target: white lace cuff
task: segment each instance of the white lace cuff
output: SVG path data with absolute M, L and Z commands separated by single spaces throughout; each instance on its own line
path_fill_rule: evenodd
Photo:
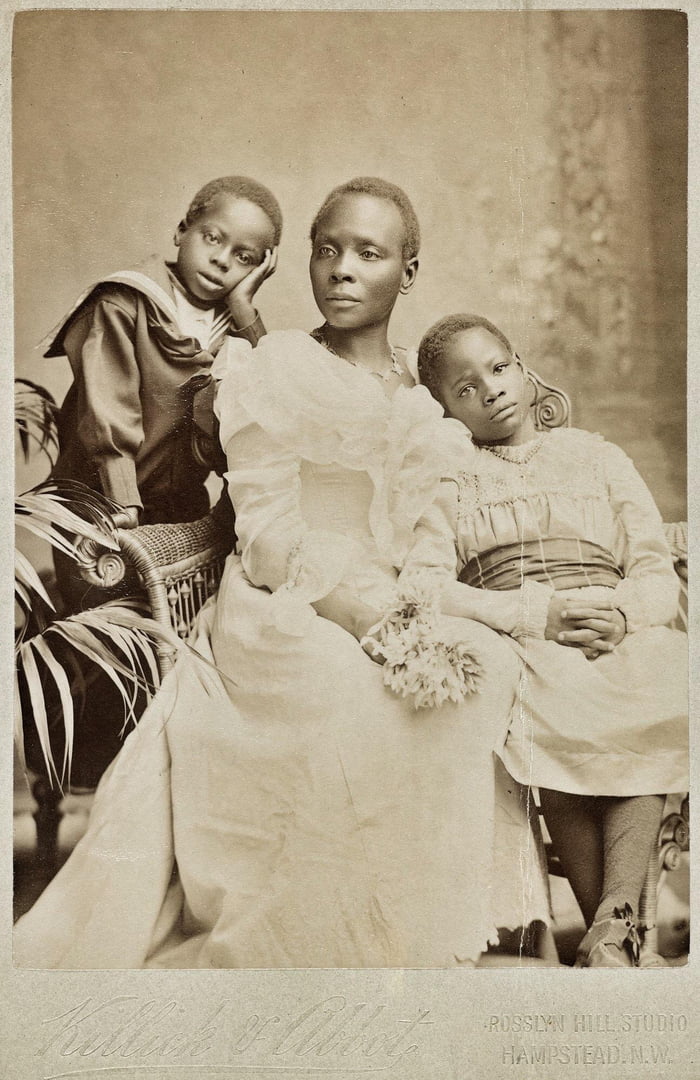
M 452 633 L 445 634 L 445 627 L 439 621 L 439 593 L 435 587 L 435 575 L 429 571 L 416 571 L 400 584 L 396 600 L 392 606 L 360 643 L 383 661 L 383 680 L 385 685 L 399 696 L 411 699 L 414 709 L 436 708 L 448 701 L 460 704 L 470 695 L 480 690 L 483 663 L 478 651 L 469 641 L 469 623 L 463 619 L 458 629 L 456 619 L 452 625 Z
M 520 604 L 518 621 L 512 633 L 513 638 L 532 637 L 543 640 L 545 635 L 549 605 L 555 591 L 552 587 L 531 579 L 525 579 L 520 590 Z
M 311 604 L 325 596 L 341 582 L 353 560 L 361 555 L 355 542 L 338 534 L 320 530 L 314 530 L 305 534 L 292 546 L 288 558 L 287 580 L 271 595 L 270 621 L 280 632 L 295 636 L 303 636 L 315 614 Z
M 678 603 L 679 585 L 678 580 L 670 575 L 650 575 L 641 578 L 627 578 L 619 583 L 614 592 L 614 602 L 625 617 L 628 634 L 649 626 L 662 625 L 672 620 L 676 613 Z

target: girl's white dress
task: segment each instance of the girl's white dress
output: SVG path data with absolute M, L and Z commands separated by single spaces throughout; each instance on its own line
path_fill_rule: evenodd
M 238 342 L 218 363 L 229 362 L 217 400 L 241 554 L 229 557 L 216 603 L 204 609 L 196 646 L 214 660 L 223 678 L 182 657 L 99 786 L 87 834 L 55 880 L 15 929 L 15 963 L 35 967 L 442 967 L 477 959 L 498 926 L 516 927 L 549 916 L 546 884 L 523 790 L 506 776 L 492 750 L 503 741 L 517 686 L 518 664 L 507 642 L 482 624 L 463 623 L 486 663 L 481 692 L 463 704 L 418 711 L 383 686 L 382 670 L 341 627 L 316 615 L 310 604 L 343 583 L 368 603 L 383 609 L 395 592 L 396 571 L 444 467 L 442 444 L 457 436 L 425 389 L 400 387 L 391 399 L 380 380 L 332 355 L 302 332 L 270 333 L 254 351 Z
M 626 619 L 628 633 L 614 651 L 589 662 L 580 650 L 544 639 L 547 610 L 557 583 L 553 564 L 551 581 L 519 578 L 503 592 L 474 587 L 469 597 L 490 624 L 504 631 L 521 663 L 521 685 L 507 737 L 499 753 L 507 769 L 521 783 L 579 794 L 625 796 L 686 791 L 688 783 L 687 635 L 668 626 L 677 613 L 679 585 L 659 513 L 649 492 L 627 455 L 598 435 L 575 429 L 556 429 L 520 446 L 470 449 L 455 482 L 442 483 L 440 497 L 417 528 L 417 540 L 403 572 L 407 576 L 427 566 L 454 580 L 469 563 L 472 581 L 488 573 L 486 553 L 505 548 L 516 555 L 512 565 L 518 566 L 518 546 L 529 553 L 541 546 L 541 565 L 548 562 L 547 540 L 583 541 L 599 545 L 621 572 L 615 587 L 596 584 L 557 591 L 580 604 L 588 598 L 612 597 Z

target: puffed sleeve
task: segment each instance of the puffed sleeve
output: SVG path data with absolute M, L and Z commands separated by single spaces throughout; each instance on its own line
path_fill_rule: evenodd
M 473 619 L 515 637 L 535 636 L 543 639 L 546 625 L 547 613 L 553 590 L 537 582 L 525 580 L 521 589 L 506 591 L 483 590 L 457 581 L 461 565 L 459 550 L 459 515 L 458 511 L 459 483 L 457 479 L 445 479 L 441 482 L 438 496 L 416 526 L 414 544 L 401 571 L 400 584 L 407 584 L 413 575 L 420 573 L 424 580 L 427 573 L 434 577 L 436 589 L 440 591 L 442 612 L 446 615 Z
M 136 478 L 135 457 L 144 439 L 140 391 L 140 375 L 134 351 L 134 314 L 125 307 L 106 299 L 100 299 L 75 321 L 66 335 L 65 348 L 73 371 L 78 398 L 78 416 L 77 437 L 87 456 L 95 463 L 105 494 L 115 502 L 127 506 L 142 506 Z
M 621 449 L 609 443 L 604 443 L 606 476 L 611 505 L 620 529 L 621 561 L 625 577 L 615 589 L 615 602 L 625 616 L 629 632 L 648 626 L 663 625 L 674 617 L 678 605 L 679 585 L 673 566 L 672 556 L 665 537 L 661 516 L 647 487 L 631 461 Z
M 304 520 L 301 507 L 300 457 L 277 443 L 258 424 L 252 423 L 238 430 L 228 441 L 225 448 L 228 462 L 226 477 L 230 495 L 236 514 L 236 527 L 244 570 L 253 584 L 267 587 L 273 591 L 285 585 L 307 603 L 321 598 L 341 581 L 356 549 L 355 543 L 339 533 L 309 528 Z
M 236 530 L 243 567 L 253 585 L 267 587 L 273 593 L 269 610 L 270 620 L 281 632 L 302 636 L 314 614 L 310 605 L 331 593 L 361 554 L 356 542 L 339 533 L 309 527 L 303 516 L 301 501 L 301 477 L 302 457 L 280 443 L 257 423 L 233 424 L 234 429 L 229 435 L 229 418 L 223 419 L 221 398 L 217 396 L 217 410 L 222 422 L 223 442 L 228 464 L 225 476 L 236 517 Z M 230 385 L 226 397 L 231 405 Z
M 363 542 L 331 529 L 313 528 L 305 521 L 302 494 L 306 463 L 365 473 L 372 482 L 373 495 L 368 510 L 368 529 L 379 551 L 396 566 L 412 537 L 414 525 L 430 499 L 441 474 L 437 460 L 431 464 L 425 451 L 442 461 L 445 450 L 435 446 L 443 422 L 441 408 L 426 394 L 400 389 L 390 401 L 372 379 L 340 360 L 336 360 L 307 335 L 295 330 L 268 334 L 253 351 L 246 343 L 227 341 L 217 357 L 211 375 L 219 382 L 215 405 L 228 464 L 227 476 L 245 570 L 251 581 L 274 591 L 276 604 L 289 606 L 292 600 L 310 604 L 325 598 L 339 586 L 349 586 L 357 565 L 367 557 Z

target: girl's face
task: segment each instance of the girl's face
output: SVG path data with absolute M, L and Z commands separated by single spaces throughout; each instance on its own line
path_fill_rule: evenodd
M 458 419 L 470 430 L 476 442 L 510 444 L 526 442 L 536 434 L 530 410 L 531 389 L 521 364 L 498 339 L 483 327 L 475 327 L 456 333 L 449 341 L 444 352 L 439 390 L 440 399 L 448 416 Z
M 310 276 L 316 304 L 329 325 L 339 329 L 359 329 L 388 322 L 399 292 L 407 293 L 415 280 L 418 264 L 418 259 L 404 260 L 403 251 L 405 229 L 398 209 L 390 200 L 360 193 L 349 193 L 338 198 L 318 223 L 310 261 Z
M 175 239 L 178 252 L 176 267 L 179 278 L 191 294 L 199 300 L 213 304 L 230 292 L 252 269 L 263 261 L 267 249 L 272 249 L 274 242 L 274 226 L 267 214 L 256 204 L 248 200 L 222 193 L 218 195 L 212 203 L 190 226 L 179 225 Z

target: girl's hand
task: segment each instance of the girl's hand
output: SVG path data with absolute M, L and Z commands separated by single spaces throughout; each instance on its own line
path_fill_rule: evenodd
M 602 653 L 611 652 L 623 639 L 626 633 L 626 624 L 624 616 L 610 601 L 588 602 L 584 605 L 555 595 L 550 602 L 545 633 L 545 638 L 566 646 L 580 648 L 588 659 L 594 659 Z
M 253 303 L 253 298 L 263 282 L 275 272 L 277 264 L 278 248 L 266 249 L 264 260 L 257 266 L 252 268 L 248 274 L 236 285 L 226 297 L 227 305 L 237 329 L 242 329 L 248 326 L 255 320 L 257 313 Z
M 567 601 L 555 593 L 552 597 L 549 604 L 545 632 L 545 639 L 560 642 L 561 634 L 570 627 L 565 618 L 565 614 L 567 607 Z
M 569 624 L 569 628 L 562 631 L 557 639 L 563 644 L 576 645 L 582 648 L 589 659 L 594 659 L 603 652 L 611 652 L 626 636 L 626 620 L 621 611 L 613 607 L 611 602 L 589 603 L 580 606 L 573 602 L 562 614 L 562 618 Z

